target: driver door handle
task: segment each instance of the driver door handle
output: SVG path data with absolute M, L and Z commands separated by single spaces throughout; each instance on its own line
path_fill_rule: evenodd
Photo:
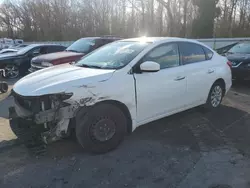
M 185 76 L 178 76 L 173 80 L 178 81 L 182 80 L 186 78 Z

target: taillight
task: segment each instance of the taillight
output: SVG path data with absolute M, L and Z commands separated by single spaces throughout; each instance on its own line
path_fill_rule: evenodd
M 228 61 L 227 64 L 231 69 L 232 67 L 232 62 Z

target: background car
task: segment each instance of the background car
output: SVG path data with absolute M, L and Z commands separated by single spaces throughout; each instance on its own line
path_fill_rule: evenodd
M 10 53 L 17 52 L 19 50 L 17 49 L 11 49 L 7 48 L 9 49 L 4 49 L 0 51 L 0 54 Z
M 82 38 L 76 41 L 65 50 L 66 51 L 39 56 L 31 60 L 31 67 L 28 72 L 34 72 L 41 69 L 52 66 L 76 61 L 80 59 L 85 55 L 98 48 L 104 45 L 117 40 L 119 40 L 122 38 L 109 36 L 106 36 L 102 37 L 94 37 Z
M 9 49 L 20 49 L 28 46 L 28 44 L 17 44 L 15 45 L 14 45 L 8 48 Z
M 28 46 L 21 49 L 15 53 L 10 53 L 1 55 L 0 58 L 0 69 L 4 69 L 5 71 L 5 78 L 16 78 L 26 73 L 30 67 L 30 62 L 32 58 L 39 55 L 44 54 L 55 52 L 63 51 L 66 47 L 60 45 L 46 44 L 33 44 Z
M 232 78 L 239 81 L 250 80 L 250 43 L 248 42 L 242 42 L 244 43 L 239 43 L 232 47 L 225 55 L 232 64 Z

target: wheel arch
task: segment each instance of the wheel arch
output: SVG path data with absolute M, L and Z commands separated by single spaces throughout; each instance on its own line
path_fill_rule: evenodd
M 218 79 L 214 81 L 210 87 L 210 89 L 208 91 L 207 96 L 205 100 L 206 102 L 208 98 L 212 88 L 216 83 L 220 83 L 221 84 L 223 88 L 222 87 L 223 91 L 223 98 L 225 96 L 226 90 L 226 86 L 225 82 L 223 78 L 218 78 Z
M 220 83 L 222 85 L 223 93 L 223 97 L 225 95 L 226 91 L 226 84 L 223 78 L 220 78 L 216 80 L 211 87 L 211 89 L 213 85 L 217 83 Z
M 132 118 L 129 110 L 127 106 L 123 103 L 119 101 L 115 100 L 105 100 L 103 101 L 97 102 L 94 106 L 98 105 L 107 104 L 111 104 L 119 108 L 125 115 L 128 121 L 127 128 L 127 132 L 130 133 L 131 133 L 133 129 L 132 125 L 133 127 L 132 122 Z

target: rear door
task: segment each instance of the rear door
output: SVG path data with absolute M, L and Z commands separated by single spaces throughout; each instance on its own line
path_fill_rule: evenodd
M 216 77 L 216 66 L 213 61 L 211 61 L 212 56 L 212 52 L 208 49 L 206 49 L 206 53 L 204 47 L 198 44 L 189 42 L 180 42 L 179 45 L 181 60 L 187 74 L 187 106 L 195 106 L 201 104 L 205 101 L 206 101 L 210 88 L 211 85 L 214 80 L 214 77 Z M 210 51 L 211 53 L 208 52 Z

